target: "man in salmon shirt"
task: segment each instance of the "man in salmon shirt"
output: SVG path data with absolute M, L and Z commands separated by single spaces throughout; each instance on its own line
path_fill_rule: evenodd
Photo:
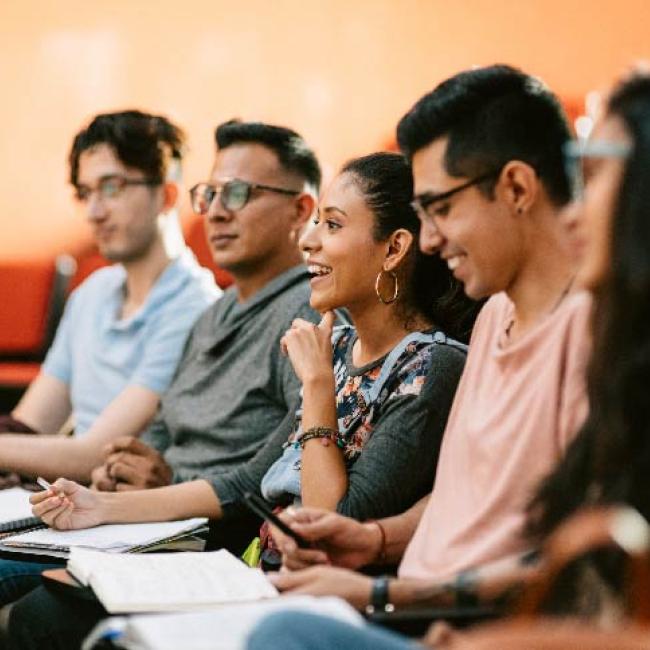
M 508 66 L 492 66 L 456 74 L 418 101 L 398 125 L 398 142 L 414 168 L 415 205 L 421 220 L 421 247 L 429 253 L 442 255 L 471 298 L 490 297 L 476 323 L 465 368 L 448 421 L 432 493 L 402 515 L 365 524 L 313 509 L 302 509 L 284 516 L 297 533 L 318 544 L 318 549 L 298 549 L 294 541 L 278 531 L 273 532 L 289 572 L 278 574 L 273 581 L 281 591 L 341 596 L 359 608 L 385 609 L 390 606 L 460 604 L 492 595 L 500 577 L 525 570 L 522 565 L 531 548 L 523 533 L 526 506 L 541 479 L 551 470 L 577 432 L 587 413 L 584 373 L 588 349 L 589 299 L 573 285 L 574 263 L 566 248 L 559 212 L 570 199 L 571 189 L 563 164 L 562 147 L 571 135 L 557 98 L 538 80 Z M 394 647 L 361 631 L 347 637 L 338 625 L 303 614 L 278 615 L 263 623 L 252 638 L 250 648 L 264 648 Z M 372 578 L 350 570 L 379 563 L 399 565 L 398 578 Z

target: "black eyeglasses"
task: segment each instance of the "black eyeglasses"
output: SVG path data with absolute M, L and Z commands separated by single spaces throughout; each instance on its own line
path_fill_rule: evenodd
M 217 195 L 223 208 L 229 211 L 236 211 L 241 209 L 249 202 L 253 190 L 260 190 L 273 192 L 281 194 L 294 196 L 300 194 L 300 191 L 259 184 L 251 183 L 237 179 L 233 179 L 222 184 L 220 188 L 206 183 L 199 183 L 190 189 L 190 194 L 192 209 L 196 214 L 205 215 Z
M 128 186 L 148 186 L 152 187 L 160 185 L 160 182 L 150 179 L 133 179 L 118 175 L 109 175 L 100 178 L 96 186 L 92 187 L 81 185 L 75 185 L 75 198 L 80 202 L 84 203 L 88 201 L 93 192 L 97 192 L 102 200 L 117 198 Z
M 421 219 L 428 219 L 433 220 L 434 216 L 431 207 L 438 202 L 446 200 L 466 189 L 479 184 L 492 178 L 496 178 L 501 172 L 501 170 L 493 170 L 472 179 L 460 185 L 442 193 L 424 193 L 415 197 L 411 205 Z

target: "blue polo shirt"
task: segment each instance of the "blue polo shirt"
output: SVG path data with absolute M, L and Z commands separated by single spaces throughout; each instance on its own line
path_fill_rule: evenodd
M 139 385 L 161 394 L 167 389 L 178 364 L 190 330 L 200 314 L 217 299 L 221 292 L 215 284 L 211 272 L 199 266 L 191 251 L 187 249 L 181 256 L 168 265 L 150 291 L 145 302 L 137 312 L 128 318 L 119 319 L 125 297 L 126 271 L 118 264 L 96 271 L 73 292 L 68 301 L 54 341 L 43 365 L 43 372 L 68 384 L 75 423 L 75 434 L 83 434 L 112 400 L 128 386 Z

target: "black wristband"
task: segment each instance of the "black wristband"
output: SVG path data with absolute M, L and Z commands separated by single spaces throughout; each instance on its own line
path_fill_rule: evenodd
M 386 576 L 379 576 L 373 580 L 370 598 L 370 603 L 365 610 L 367 615 L 371 615 L 377 612 L 390 613 L 396 609 L 393 604 L 389 602 L 389 582 L 390 578 Z

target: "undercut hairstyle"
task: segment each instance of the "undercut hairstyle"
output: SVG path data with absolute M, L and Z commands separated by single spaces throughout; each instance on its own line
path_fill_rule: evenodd
M 180 128 L 164 117 L 141 112 L 136 110 L 99 114 L 82 130 L 75 137 L 69 154 L 70 180 L 72 185 L 77 185 L 80 157 L 83 152 L 102 144 L 110 146 L 119 160 L 126 166 L 142 171 L 147 179 L 155 183 L 162 183 L 167 178 L 172 166 L 180 168 L 185 145 L 185 134 Z
M 459 73 L 443 82 L 417 102 L 398 124 L 397 137 L 400 148 L 409 160 L 420 150 L 440 138 L 449 137 L 444 162 L 447 173 L 452 176 L 470 178 L 498 172 L 512 159 L 527 163 L 536 171 L 551 201 L 559 207 L 569 202 L 571 195 L 570 183 L 564 164 L 562 147 L 571 137 L 571 131 L 560 103 L 552 92 L 538 79 L 508 65 L 495 65 Z M 492 178 L 479 185 L 480 190 L 492 198 L 496 180 Z
M 215 131 L 215 137 L 217 148 L 221 150 L 237 144 L 260 144 L 274 152 L 281 166 L 285 171 L 298 177 L 304 181 L 314 193 L 318 194 L 321 182 L 321 170 L 317 158 L 312 150 L 298 133 L 288 128 L 259 122 L 243 122 L 239 120 L 231 120 L 218 126 Z
M 425 255 L 419 248 L 420 222 L 411 204 L 413 193 L 412 171 L 408 162 L 400 153 L 374 153 L 345 163 L 340 173 L 349 173 L 374 217 L 373 239 L 379 242 L 387 240 L 394 231 L 404 228 L 413 235 L 413 244 L 404 262 L 397 273 L 401 288 L 400 305 L 406 322 L 415 314 L 421 314 L 454 338 L 464 342 L 468 341 L 480 304 L 467 297 L 460 282 L 456 280 L 439 255 Z

